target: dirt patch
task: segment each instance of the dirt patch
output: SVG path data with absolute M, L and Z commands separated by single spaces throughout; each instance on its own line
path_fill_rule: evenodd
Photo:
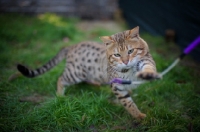
M 36 104 L 43 102 L 48 98 L 50 97 L 42 95 L 41 95 L 37 93 L 34 93 L 34 94 L 27 96 L 22 97 L 18 100 L 21 102 L 30 102 Z
M 101 29 L 103 29 L 101 28 L 105 29 L 118 33 L 116 32 L 120 32 L 124 30 L 121 25 L 114 21 L 82 21 L 78 23 L 77 26 L 80 30 L 87 31 L 92 31 L 90 30 L 99 29 L 97 28 Z

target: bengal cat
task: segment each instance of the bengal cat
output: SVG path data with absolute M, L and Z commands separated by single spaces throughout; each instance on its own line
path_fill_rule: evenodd
M 150 79 L 157 78 L 158 76 L 156 69 L 155 63 L 150 54 L 149 49 L 147 44 L 139 35 L 139 27 L 135 27 L 134 29 L 114 34 L 115 35 L 100 37 L 104 44 L 100 44 L 93 42 L 83 42 L 63 49 L 52 59 L 47 63 L 41 67 L 35 70 L 31 70 L 20 64 L 17 67 L 22 74 L 27 77 L 34 77 L 42 74 L 46 72 L 52 68 L 56 65 L 62 60 L 66 58 L 67 60 L 66 67 L 63 73 L 59 78 L 57 82 L 57 95 L 64 95 L 65 88 L 70 85 L 79 83 L 84 81 L 95 84 L 104 84 L 110 82 L 112 79 L 117 78 L 128 79 L 133 81 L 140 79 Z M 147 116 L 139 111 L 136 105 L 129 94 L 129 90 L 138 86 L 136 85 L 124 85 L 116 83 L 111 83 L 111 88 L 116 97 L 119 101 L 132 116 L 137 119 L 142 119 Z

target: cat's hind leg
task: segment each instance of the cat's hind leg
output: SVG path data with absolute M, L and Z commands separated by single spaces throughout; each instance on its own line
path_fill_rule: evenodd
M 59 78 L 57 82 L 57 88 L 56 95 L 59 96 L 64 96 L 65 90 L 65 89 L 62 76 L 60 77 Z
M 72 68 L 70 69 L 66 69 L 64 73 L 63 72 L 62 76 L 60 76 L 57 82 L 57 93 L 56 91 L 57 96 L 64 96 L 65 91 L 66 87 L 70 86 L 71 85 L 79 83 L 83 81 L 83 79 L 79 77 L 79 76 L 74 73 L 76 72 L 73 72 Z

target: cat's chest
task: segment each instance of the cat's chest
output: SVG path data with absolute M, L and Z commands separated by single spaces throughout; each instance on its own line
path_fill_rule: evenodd
M 117 75 L 119 78 L 131 80 L 137 80 L 136 73 L 137 71 L 134 69 L 132 68 L 127 71 L 125 71 L 117 72 Z
M 125 73 L 120 72 L 118 73 L 118 77 L 124 79 L 134 81 L 140 80 L 136 77 L 136 70 L 132 69 L 127 72 Z M 123 85 L 124 88 L 128 90 L 136 88 L 138 85 L 134 84 L 129 84 L 131 85 Z

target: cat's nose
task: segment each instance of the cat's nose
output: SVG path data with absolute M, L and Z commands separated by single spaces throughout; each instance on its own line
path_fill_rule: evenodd
M 122 61 L 126 66 L 128 64 L 128 60 L 124 60 L 126 61 Z

